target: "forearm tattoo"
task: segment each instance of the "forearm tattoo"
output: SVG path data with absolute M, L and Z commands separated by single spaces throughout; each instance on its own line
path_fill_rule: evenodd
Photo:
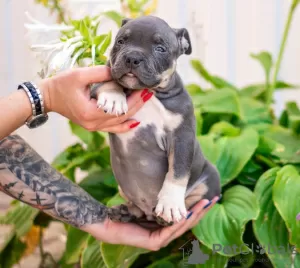
M 107 216 L 107 208 L 93 198 L 81 188 L 66 178 L 52 167 L 20 137 L 17 135 L 12 135 L 0 141 L 0 190 L 15 199 L 19 200 L 48 214 L 66 223 L 68 223 L 76 227 L 81 227 L 85 225 L 104 221 Z

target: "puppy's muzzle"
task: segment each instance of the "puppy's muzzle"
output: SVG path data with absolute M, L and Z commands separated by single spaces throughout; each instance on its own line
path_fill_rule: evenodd
M 135 69 L 139 67 L 143 61 L 143 56 L 138 52 L 134 51 L 124 55 L 124 57 L 125 65 L 132 70 L 133 69 Z

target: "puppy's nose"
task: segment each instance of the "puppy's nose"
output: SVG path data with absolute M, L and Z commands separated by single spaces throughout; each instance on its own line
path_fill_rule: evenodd
M 133 69 L 138 67 L 141 63 L 143 60 L 141 56 L 136 53 L 132 53 L 130 54 L 129 54 L 125 56 L 125 60 L 126 66 Z

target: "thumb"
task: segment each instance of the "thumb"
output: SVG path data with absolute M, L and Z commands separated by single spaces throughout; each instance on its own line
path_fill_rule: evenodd
M 78 77 L 80 83 L 86 86 L 86 85 L 94 83 L 106 81 L 111 80 L 110 68 L 106 66 L 101 66 L 85 67 L 79 68 L 77 69 Z

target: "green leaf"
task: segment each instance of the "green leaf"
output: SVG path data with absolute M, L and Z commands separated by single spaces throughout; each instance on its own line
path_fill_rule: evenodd
M 272 124 L 272 118 L 267 106 L 266 106 L 261 102 L 252 98 L 246 97 L 241 97 L 240 100 L 241 113 L 243 120 L 246 124 L 269 123 Z
M 276 89 L 288 89 L 297 88 L 300 86 L 296 85 L 290 84 L 286 82 L 282 81 L 276 81 L 275 88 Z
M 287 102 L 286 105 L 286 122 L 285 124 L 296 134 L 300 134 L 300 111 L 298 107 L 296 102 Z M 283 118 L 281 118 L 281 120 L 282 122 Z
M 265 89 L 266 85 L 264 84 L 257 84 L 253 85 L 249 85 L 243 88 L 239 91 L 240 96 L 255 98 L 259 97 L 261 94 L 265 92 Z
M 279 158 L 275 161 L 278 163 L 284 164 L 291 163 L 300 163 L 300 137 L 292 134 L 292 132 L 288 129 L 282 127 L 278 125 L 270 125 L 261 131 L 265 137 L 269 138 L 281 145 L 272 154 Z
M 99 51 L 100 56 L 101 55 L 105 54 L 106 51 L 110 44 L 111 44 L 112 32 L 110 31 L 107 35 L 107 37 L 106 37 L 98 51 Z
M 267 76 L 269 77 L 270 73 L 273 63 L 272 56 L 269 52 L 263 51 L 257 54 L 251 54 L 251 57 L 254 59 L 258 60 L 259 62 L 262 66 Z
M 71 128 L 73 134 L 75 135 L 87 145 L 93 149 L 98 149 L 102 146 L 105 141 L 104 137 L 99 133 L 97 132 L 91 132 L 86 130 L 80 126 L 70 121 L 69 120 L 69 124 Z
M 221 78 L 220 77 L 211 75 L 205 68 L 202 63 L 198 60 L 191 60 L 191 64 L 194 70 L 202 77 L 208 82 L 210 83 L 217 88 L 230 88 L 234 90 L 238 90 L 237 89 L 235 86 Z
M 90 41 L 92 40 L 91 36 L 86 20 L 82 20 L 80 21 L 79 30 L 81 34 L 86 40 Z
M 188 91 L 191 96 L 193 96 L 204 93 L 203 89 L 198 85 L 196 84 L 188 84 L 190 85 L 186 85 L 185 87 L 187 91 Z
M 0 254 L 0 267 L 6 268 L 10 268 L 14 267 L 13 265 L 18 263 L 21 259 L 26 249 L 26 244 L 24 243 L 19 239 L 15 236 L 13 238 L 3 251 Z
M 230 188 L 223 194 L 222 204 L 215 204 L 192 230 L 194 234 L 201 242 L 203 244 L 210 249 L 224 256 L 234 256 L 243 252 L 248 254 L 251 250 L 244 243 L 242 239 L 246 223 L 258 217 L 259 209 L 258 203 L 254 194 L 254 193 L 244 186 L 238 185 Z
M 217 161 L 215 163 L 220 173 L 221 177 L 221 182 L 223 186 L 228 183 L 238 176 L 238 175 L 250 159 L 254 153 L 258 145 L 258 135 L 253 129 L 247 129 L 242 132 L 240 136 L 234 137 L 224 137 L 217 141 L 217 146 L 219 149 L 219 153 Z
M 97 47 L 98 46 L 106 39 L 107 35 L 108 34 L 104 34 L 102 35 L 101 35 L 94 37 L 93 41 L 93 45 L 94 43 Z
M 281 168 L 273 168 L 264 173 L 259 179 L 255 187 L 254 192 L 256 196 L 260 206 L 260 211 L 259 215 L 257 219 L 253 221 L 253 229 L 260 246 L 265 247 L 265 252 L 268 256 L 275 268 L 276 267 L 292 267 L 292 258 L 288 253 L 284 254 L 270 254 L 269 247 L 271 246 L 277 250 L 279 250 L 283 247 L 285 248 L 289 244 L 288 237 L 288 231 L 286 227 L 285 223 L 276 209 L 273 202 L 272 195 L 272 188 L 276 178 L 278 172 Z
M 81 264 L 81 268 L 106 268 L 106 266 L 102 257 L 100 249 L 100 242 L 91 236 L 88 239 L 87 248 L 86 246 L 82 253 Z
M 116 195 L 114 196 L 108 201 L 106 205 L 109 207 L 116 206 L 122 204 L 124 204 L 126 201 L 121 197 L 119 193 L 116 193 L 118 194 L 114 194 Z
M 60 171 L 61 170 L 67 166 L 71 160 L 85 153 L 85 151 L 81 144 L 77 143 L 70 146 L 57 156 L 55 158 L 52 164 L 53 167 Z
M 209 135 L 201 136 L 197 137 L 204 155 L 211 163 L 215 164 L 220 174 L 221 178 L 221 184 L 223 185 L 227 184 L 231 181 L 238 176 L 250 159 L 255 151 L 258 145 L 258 134 L 252 129 L 244 129 L 239 136 L 229 137 L 223 137 L 217 140 L 215 140 L 213 135 Z
M 101 202 L 102 202 L 107 198 L 113 196 L 116 192 L 117 185 L 114 179 L 114 176 L 111 170 L 103 171 L 98 171 L 100 170 L 93 172 L 92 172 L 79 183 L 79 186 L 92 196 L 92 197 Z M 110 183 L 113 185 L 109 186 L 104 182 Z
M 196 120 L 196 133 L 197 137 L 199 135 L 201 135 L 202 131 L 203 124 L 203 120 L 201 112 L 201 109 L 199 108 L 194 108 L 194 112 Z
M 77 263 L 80 259 L 81 254 L 85 245 L 86 245 L 89 234 L 71 226 L 69 226 L 67 234 L 67 239 L 66 248 L 62 258 L 60 262 L 68 264 L 72 264 Z
M 108 268 L 118 268 L 120 267 L 125 268 L 130 267 L 140 254 L 144 254 L 150 251 L 143 249 L 129 246 L 119 245 L 109 244 L 105 243 L 101 243 L 101 250 L 104 261 Z
M 239 91 L 239 94 L 242 96 L 256 98 L 260 97 L 265 91 L 266 89 L 266 84 L 265 84 L 259 83 L 261 84 L 255 84 L 244 87 Z M 277 81 L 275 84 L 275 90 L 288 89 L 296 88 L 299 86 L 291 84 L 290 84 L 283 81 Z
M 300 211 L 300 203 L 297 201 L 300 195 L 300 176 L 297 171 L 295 167 L 288 165 L 279 170 L 273 187 L 273 198 L 275 206 L 283 219 L 284 220 L 289 232 L 289 239 L 290 243 L 300 249 L 300 221 L 295 219 L 297 215 Z
M 219 113 L 234 114 L 240 117 L 241 110 L 240 101 L 238 97 L 238 94 L 234 91 L 233 90 L 224 88 L 220 91 L 209 91 L 200 96 L 194 96 L 193 99 L 194 104 L 197 108 L 198 105 L 202 110 L 203 112 L 212 113 Z
M 198 136 L 197 139 L 200 144 L 201 149 L 205 157 L 212 163 L 216 163 L 218 158 L 220 154 L 220 148 L 219 150 L 218 145 L 215 141 L 215 139 L 213 135 L 201 135 L 203 136 Z
M 115 11 L 109 11 L 102 13 L 102 14 L 114 21 L 118 26 L 119 27 L 121 27 L 122 21 L 124 17 L 122 15 Z
M 5 216 L 1 216 L 0 219 L 0 223 L 5 224 L 12 225 L 15 227 L 15 231 L 17 236 L 17 238 L 19 238 L 23 236 L 29 231 L 33 224 L 33 222 L 35 218 L 39 212 L 40 211 L 36 209 L 31 207 L 30 206 L 20 202 L 17 203 L 17 204 L 10 208 L 10 209 Z
M 214 134 L 218 136 L 237 136 L 240 134 L 241 130 L 237 127 L 236 127 L 229 123 L 225 121 L 220 121 L 212 126 L 209 132 L 209 134 Z

